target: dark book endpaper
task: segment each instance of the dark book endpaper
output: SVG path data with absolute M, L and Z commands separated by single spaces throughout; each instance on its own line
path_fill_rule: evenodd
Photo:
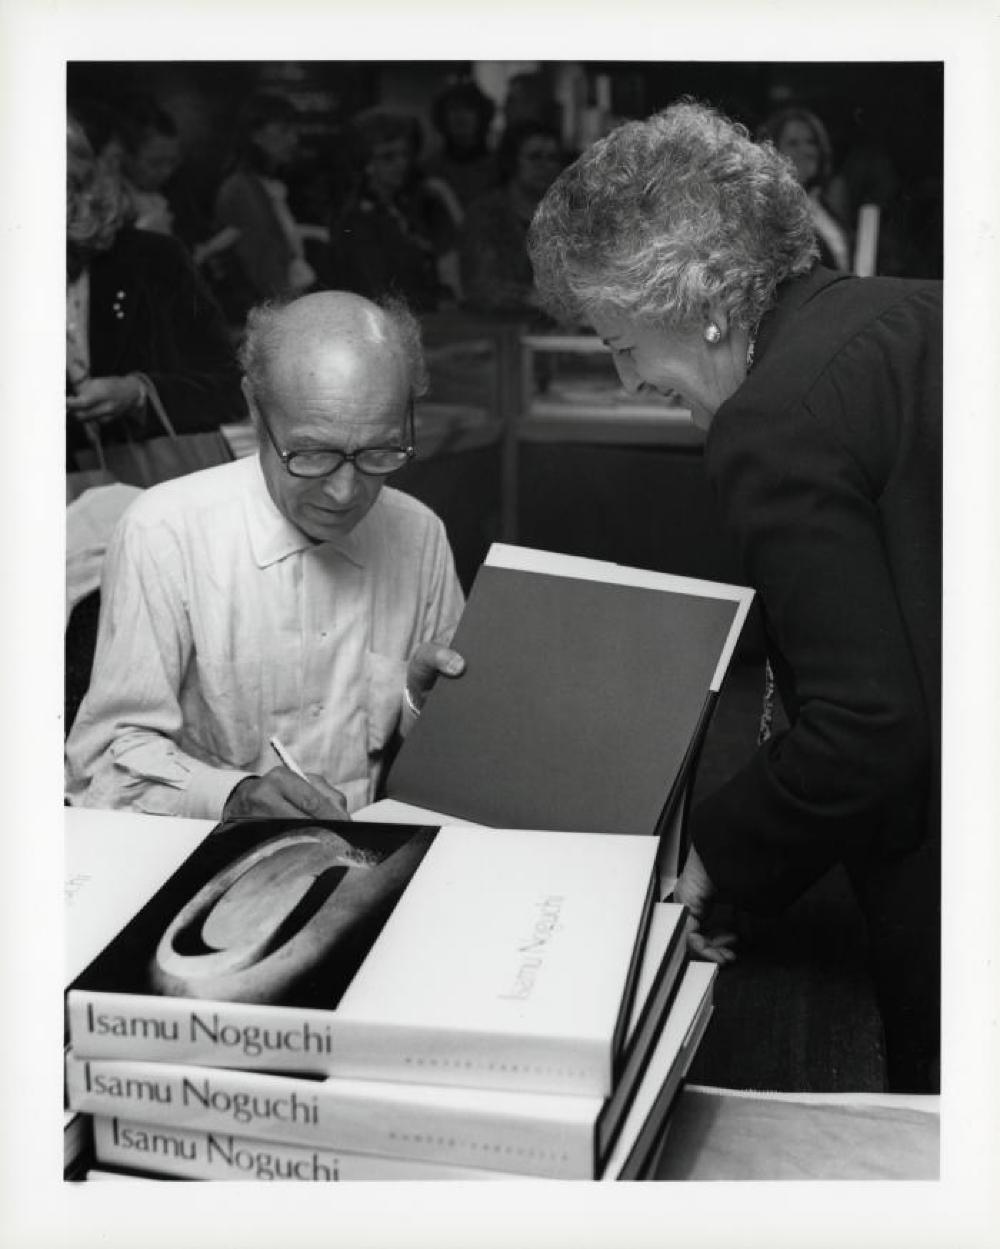
M 730 600 L 486 566 L 480 569 L 452 646 L 467 659 L 463 677 L 439 682 L 392 767 L 386 793 L 398 800 L 492 826 L 639 834 L 657 833 L 683 791 L 683 783 L 714 705 L 711 683 L 739 606 Z

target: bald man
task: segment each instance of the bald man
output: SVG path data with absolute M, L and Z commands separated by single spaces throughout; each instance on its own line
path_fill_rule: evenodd
M 427 386 L 417 322 L 401 303 L 377 305 L 352 294 L 324 292 L 251 312 L 241 353 L 246 397 L 259 435 L 259 455 L 164 483 L 144 493 L 126 513 L 109 548 L 102 583 L 101 619 L 91 684 L 67 743 L 67 795 L 74 804 L 207 818 L 254 814 L 339 819 L 374 799 L 385 749 L 396 733 L 406 734 L 437 674 L 458 675 L 463 660 L 447 647 L 464 603 L 442 523 L 423 504 L 386 486 L 387 477 L 413 455 L 413 401 Z M 278 763 L 270 738 L 281 741 L 305 775 Z

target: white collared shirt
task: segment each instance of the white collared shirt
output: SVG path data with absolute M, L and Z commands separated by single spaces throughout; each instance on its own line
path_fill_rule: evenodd
M 450 636 L 464 604 L 443 525 L 424 505 L 387 487 L 358 527 L 340 539 L 315 545 L 277 510 L 267 490 L 257 455 L 165 483 L 148 491 L 127 511 L 110 544 L 102 580 L 102 615 L 91 683 L 67 743 L 67 793 L 74 804 L 216 819 L 235 784 L 277 766 L 268 738 L 280 737 L 305 771 L 318 774 L 343 791 L 352 811 L 373 800 L 384 746 L 400 720 L 407 659 L 421 641 Z

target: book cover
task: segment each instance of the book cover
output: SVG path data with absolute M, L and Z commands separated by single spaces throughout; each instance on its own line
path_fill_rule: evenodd
M 344 1152 L 323 1147 L 309 1147 L 261 1140 L 228 1132 L 197 1130 L 175 1125 L 155 1125 L 119 1119 L 113 1116 L 96 1116 L 93 1121 L 94 1157 L 99 1164 L 153 1177 L 209 1181 L 284 1181 L 325 1183 L 363 1181 L 491 1181 L 518 1178 L 511 1173 L 480 1168 L 465 1168 L 448 1164 Z
M 78 1056 L 128 1058 L 605 1096 L 613 1086 L 653 900 L 655 845 L 647 838 L 506 829 L 443 828 L 257 819 L 222 826 L 208 838 L 68 989 L 67 1005 L 71 1042 Z
M 674 1003 L 682 982 L 682 973 L 687 963 L 686 925 L 687 909 L 677 903 L 658 903 L 654 908 L 647 944 L 649 955 L 643 959 L 627 1034 L 627 1041 L 620 1072 L 614 1088 L 602 1107 L 596 1125 L 596 1148 L 599 1161 L 606 1159 L 620 1132 Z
M 80 808 L 65 809 L 64 868 L 64 932 L 65 984 L 70 983 L 190 854 L 214 827 L 215 821 L 157 817 L 155 836 L 131 813 Z
M 96 1114 L 155 1127 L 228 1135 L 339 1153 L 368 1155 L 553 1178 L 595 1178 L 649 1150 L 650 1141 L 635 1142 L 656 1097 L 648 1090 L 651 1070 L 660 1084 L 686 1068 L 700 1035 L 696 1022 L 704 1018 L 715 971 L 707 964 L 688 965 L 665 1014 L 657 1020 L 651 1056 L 639 1072 L 615 1146 L 601 1147 L 599 1124 L 607 1102 L 603 1099 L 332 1078 L 318 1080 L 225 1069 L 70 1057 L 66 1068 L 72 1106 Z M 661 943 L 670 925 L 657 929 Z M 657 977 L 648 975 L 643 982 L 651 988 Z M 202 1139 L 202 1160 L 209 1143 Z
M 66 1110 L 63 1117 L 63 1158 L 64 1178 L 75 1173 L 89 1147 L 91 1135 L 91 1127 L 90 1116 L 77 1112 Z
M 674 1003 L 629 1109 L 618 1137 L 605 1162 L 601 1179 L 621 1181 L 638 1180 L 648 1175 L 680 1088 L 707 1028 L 712 1014 L 714 985 L 718 970 L 717 964 L 691 961 L 687 966 Z
M 94 1156 L 99 1163 L 152 1178 L 171 1178 L 206 1181 L 273 1180 L 324 1182 L 389 1181 L 489 1182 L 542 1178 L 528 1174 L 365 1154 L 353 1154 L 278 1143 L 233 1134 L 131 1122 L 98 1115 L 93 1120 Z M 711 985 L 715 971 L 703 964 L 703 971 L 691 976 L 701 997 L 685 993 L 677 1010 L 689 1020 L 687 1048 L 667 1065 L 659 1057 L 661 1048 L 672 1044 L 661 1028 L 647 1074 L 650 1088 L 638 1090 L 639 1111 L 626 1123 L 614 1163 L 606 1164 L 600 1176 L 601 1181 L 656 1180 L 669 1155 L 669 1123 L 689 1067 L 711 1016 Z
M 658 868 L 659 881 L 656 892 L 657 898 L 668 898 L 676 885 L 683 858 L 682 850 L 692 785 L 693 772 L 689 770 L 679 798 L 674 802 L 668 817 L 661 825 L 658 838 L 659 847 Z M 353 813 L 352 818 L 356 822 L 395 823 L 421 825 L 431 823 L 468 827 L 488 827 L 466 820 L 459 820 L 446 814 L 404 803 L 394 799 L 382 798 Z M 696 765 L 697 751 L 693 755 L 689 769 Z
M 80 1179 L 86 1182 L 121 1182 L 156 1183 L 171 1177 L 100 1167 L 89 1167 Z
M 462 677 L 437 683 L 390 771 L 386 794 L 393 800 L 487 825 L 638 834 L 661 833 L 677 805 L 752 598 L 749 589 L 634 569 L 608 563 L 495 544 L 477 576 L 452 645 L 467 659 Z

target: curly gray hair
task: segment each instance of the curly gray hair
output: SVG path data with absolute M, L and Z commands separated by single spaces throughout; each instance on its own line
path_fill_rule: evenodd
M 66 225 L 67 243 L 83 256 L 110 249 L 128 216 L 129 202 L 119 179 L 100 168 L 92 148 L 81 125 L 72 116 L 67 116 L 67 152 L 66 183 L 67 205 Z
M 745 129 L 706 105 L 684 100 L 643 121 L 627 122 L 587 150 L 558 178 L 540 203 L 530 228 L 528 244 L 538 290 L 547 309 L 563 322 L 588 321 L 596 310 L 655 324 L 682 326 L 699 322 L 708 303 L 724 306 L 735 326 L 751 327 L 770 306 L 778 283 L 812 268 L 817 252 L 808 199 L 787 162 L 769 143 L 756 144 Z
M 248 314 L 238 350 L 239 361 L 254 396 L 267 395 L 269 370 L 275 349 L 281 338 L 279 323 L 281 314 L 293 299 L 267 301 L 252 308 Z M 406 366 L 412 398 L 419 398 L 427 392 L 429 383 L 423 348 L 420 324 L 404 300 L 394 295 L 372 302 L 382 313 L 395 340 L 390 347 L 400 354 Z M 384 326 L 372 321 L 373 332 L 382 335 Z M 383 340 L 389 344 L 390 338 L 386 334 Z

